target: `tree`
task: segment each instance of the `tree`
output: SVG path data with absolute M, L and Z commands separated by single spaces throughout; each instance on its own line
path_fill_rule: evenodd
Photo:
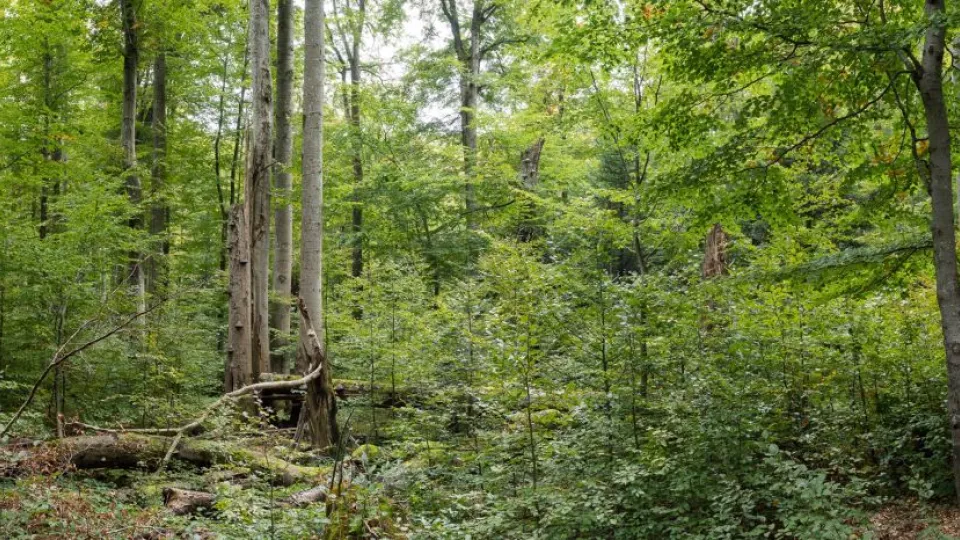
M 324 343 L 324 318 L 322 298 L 323 244 L 323 137 L 322 129 L 324 96 L 324 10 L 322 0 L 306 0 L 304 13 L 305 43 L 305 63 L 303 89 L 303 136 L 300 295 L 319 343 Z M 336 418 L 337 407 L 333 391 L 331 370 L 328 361 L 323 370 L 323 375 L 308 385 L 303 425 L 312 444 L 319 448 L 327 448 L 337 443 L 340 436 Z M 316 362 L 326 361 L 325 351 L 315 351 L 306 327 L 301 323 L 297 359 L 297 371 L 306 374 L 313 370 Z
M 270 321 L 273 337 L 270 370 L 276 374 L 287 371 L 283 349 L 286 345 L 286 337 L 290 331 L 290 301 L 293 254 L 293 219 L 291 182 L 292 174 L 293 132 L 290 120 L 293 107 L 292 96 L 294 77 L 293 55 L 294 9 L 290 0 L 277 0 L 277 88 L 276 111 L 276 136 L 274 144 L 274 154 L 277 162 L 274 169 L 274 185 L 280 200 L 275 209 L 275 228 L 276 242 L 272 290 L 279 298 L 271 304 Z
M 252 104 L 245 176 L 246 212 L 250 236 L 252 323 L 252 371 L 254 381 L 269 364 L 269 336 L 268 315 L 270 215 L 270 172 L 274 169 L 271 149 L 273 121 L 269 39 L 269 0 L 251 0 L 250 9 L 248 46 L 250 53 L 251 79 L 252 83 L 251 97 Z
M 460 117 L 461 144 L 463 153 L 464 191 L 464 203 L 466 222 L 470 229 L 476 228 L 477 208 L 475 189 L 478 159 L 476 114 L 478 110 L 481 85 L 481 66 L 485 56 L 507 43 L 517 39 L 500 36 L 484 40 L 484 33 L 493 18 L 502 8 L 500 4 L 487 0 L 475 0 L 472 4 L 469 17 L 466 21 L 466 30 L 460 16 L 457 0 L 440 0 L 441 9 L 451 31 L 454 51 L 459 65 Z
M 341 55 L 336 43 L 331 44 L 339 59 L 345 56 L 347 70 L 350 76 L 350 92 L 344 91 L 344 112 L 352 129 L 351 146 L 351 159 L 354 184 L 351 220 L 352 247 L 351 252 L 351 277 L 360 278 L 363 272 L 363 208 L 360 196 L 364 178 L 363 157 L 363 138 L 361 128 L 361 62 L 360 58 L 362 41 L 366 19 L 366 0 L 357 0 L 356 5 L 351 5 L 351 0 L 344 0 L 344 7 L 340 9 L 336 1 L 333 2 L 335 28 L 343 50 Z
M 124 41 L 123 56 L 123 92 L 121 136 L 121 145 L 123 149 L 123 169 L 127 174 L 126 183 L 129 200 L 134 207 L 133 216 L 130 220 L 130 227 L 134 229 L 142 229 L 143 221 L 142 214 L 139 208 L 142 198 L 141 182 L 136 170 L 137 164 L 136 141 L 136 118 L 139 57 L 139 27 L 134 0 L 120 0 Z M 139 253 L 132 253 L 128 280 L 134 289 L 140 312 L 145 308 L 145 275 Z
M 150 216 L 149 231 L 153 239 L 154 249 L 149 262 L 146 283 L 149 292 L 156 293 L 163 283 L 163 274 L 164 259 L 169 253 L 169 242 L 166 237 L 169 209 L 165 203 L 165 192 L 167 145 L 167 74 L 166 53 L 162 50 L 157 53 L 154 63 L 152 133 L 153 131 L 153 151 L 151 171 Z

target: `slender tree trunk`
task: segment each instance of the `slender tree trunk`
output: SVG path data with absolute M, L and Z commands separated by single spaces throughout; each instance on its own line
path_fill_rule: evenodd
M 128 175 L 126 181 L 127 193 L 131 203 L 136 209 L 129 223 L 132 228 L 141 229 L 143 225 L 143 218 L 139 208 L 142 198 L 141 181 L 135 170 L 137 165 L 136 144 L 136 114 L 137 82 L 139 55 L 138 24 L 133 0 L 120 0 L 124 41 L 123 63 L 122 111 L 121 142 L 124 157 L 123 166 Z M 145 310 L 145 294 L 144 273 L 141 267 L 139 253 L 132 253 L 129 281 L 135 291 L 139 311 Z
M 324 13 L 322 0 L 305 0 L 305 64 L 303 88 L 304 122 L 303 126 L 301 256 L 300 294 L 312 328 L 322 344 L 324 332 L 322 297 L 322 265 L 323 231 L 322 127 L 324 92 Z M 339 441 L 339 432 L 336 421 L 336 404 L 332 389 L 332 375 L 327 363 L 321 377 L 310 383 L 307 388 L 306 427 L 312 445 L 321 448 L 331 447 Z M 311 360 L 319 356 L 311 353 L 312 347 L 306 324 L 301 324 L 296 368 L 301 372 L 308 373 Z
M 290 122 L 292 111 L 292 94 L 294 74 L 293 55 L 293 8 L 291 0 L 278 0 L 276 136 L 274 152 L 277 163 L 274 170 L 275 188 L 281 199 L 275 210 L 275 229 L 276 241 L 272 290 L 278 298 L 270 307 L 270 326 L 273 331 L 273 339 L 270 370 L 275 373 L 287 372 L 285 348 L 290 330 L 290 304 L 293 240 L 291 194 L 291 172 L 293 145 L 292 126 Z
M 245 187 L 248 223 L 250 234 L 252 321 L 252 372 L 254 381 L 258 378 L 261 370 L 269 366 L 269 333 L 268 320 L 270 197 L 270 172 L 272 168 L 272 131 L 273 121 L 269 37 L 269 0 L 250 0 L 249 41 L 252 82 L 251 100 L 252 104 L 249 149 L 245 174 Z
M 960 500 L 960 288 L 958 278 L 953 198 L 951 144 L 947 110 L 942 87 L 942 74 L 946 29 L 940 16 L 945 10 L 944 0 L 926 0 L 925 8 L 930 19 L 923 49 L 922 64 L 914 70 L 913 79 L 919 90 L 925 113 L 929 140 L 929 188 L 932 204 L 931 230 L 933 239 L 937 297 L 940 311 L 947 370 L 948 393 L 947 402 L 953 446 L 952 466 L 956 495 Z
M 358 20 L 354 22 L 352 48 L 349 58 L 351 79 L 350 96 L 350 120 L 353 132 L 352 145 L 352 165 L 354 180 L 352 215 L 352 230 L 353 238 L 351 275 L 356 278 L 360 277 L 363 273 L 363 209 L 360 198 L 364 175 L 362 156 L 361 106 L 360 94 L 361 76 L 360 55 L 363 27 L 365 19 L 365 0 L 359 0 L 357 9 L 358 13 Z
M 252 362 L 251 317 L 251 280 L 249 243 L 244 204 L 236 204 L 231 209 L 228 227 L 229 277 L 229 306 L 227 351 L 224 380 L 224 391 L 229 392 L 251 383 Z
M 477 160 L 477 136 L 475 116 L 479 93 L 478 81 L 480 69 L 480 33 L 483 22 L 484 1 L 480 0 L 475 1 L 470 21 L 470 30 L 469 43 L 464 43 L 456 0 L 441 0 L 442 10 L 450 26 L 460 70 L 460 103 L 461 143 L 463 151 L 464 193 L 467 228 L 476 229 L 476 208 L 474 188 L 475 172 Z
M 147 267 L 148 273 L 147 280 L 148 292 L 155 293 L 164 285 L 163 268 L 165 257 L 169 252 L 169 243 L 166 237 L 166 233 L 169 211 L 166 204 L 164 192 L 166 175 L 167 137 L 166 98 L 166 55 L 162 51 L 157 54 L 154 64 L 154 97 L 152 122 L 153 140 L 151 199 L 149 231 L 154 241 L 155 248 Z
M 469 228 L 476 228 L 476 214 L 475 181 L 477 160 L 477 137 L 476 116 L 479 94 L 480 56 L 480 36 L 482 20 L 483 1 L 476 0 L 471 18 L 470 39 L 470 51 L 463 66 L 469 70 L 461 79 L 462 102 L 461 107 L 461 135 L 464 152 L 465 196 L 465 209 L 467 213 L 467 223 Z

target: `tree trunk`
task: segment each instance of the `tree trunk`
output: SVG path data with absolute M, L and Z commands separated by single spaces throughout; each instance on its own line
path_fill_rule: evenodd
M 460 99 L 461 145 L 463 150 L 464 190 L 466 221 L 469 229 L 476 229 L 474 180 L 477 157 L 477 137 L 475 116 L 479 93 L 478 81 L 480 69 L 480 32 L 483 21 L 484 4 L 482 0 L 476 0 L 470 21 L 470 43 L 465 45 L 461 29 L 456 0 L 441 0 L 441 7 L 450 26 L 460 70 Z
M 349 55 L 351 83 L 349 115 L 353 133 L 352 142 L 352 166 L 354 178 L 353 204 L 352 211 L 352 228 L 353 238 L 351 275 L 355 278 L 361 277 L 363 270 L 363 209 L 360 199 L 360 191 L 362 187 L 364 176 L 362 156 L 362 143 L 360 89 L 361 80 L 360 55 L 363 27 L 365 20 L 365 0 L 359 0 L 357 9 L 358 13 L 357 20 L 353 22 L 352 50 Z
M 279 299 L 271 305 L 269 327 L 273 330 L 270 369 L 273 373 L 288 373 L 286 355 L 283 351 L 287 343 L 287 336 L 290 331 L 290 304 L 293 242 L 291 194 L 291 172 L 293 145 L 293 137 L 290 119 L 292 112 L 292 94 L 294 74 L 293 55 L 293 8 L 291 0 L 278 0 L 276 137 L 274 152 L 277 163 L 274 170 L 275 189 L 282 199 L 275 209 L 275 229 L 276 241 L 272 290 Z
M 135 170 L 137 164 L 135 133 L 136 129 L 137 72 L 139 59 L 138 24 L 133 0 L 120 0 L 124 41 L 123 62 L 121 145 L 123 149 L 123 166 L 128 175 L 126 181 L 127 194 L 135 210 L 129 224 L 132 228 L 141 229 L 143 219 L 139 208 L 142 198 L 141 181 Z M 135 292 L 139 312 L 145 308 L 145 295 L 144 272 L 140 266 L 140 253 L 131 253 L 131 266 L 128 279 Z
M 717 222 L 711 229 L 707 236 L 705 244 L 705 251 L 702 266 L 702 277 L 705 279 L 715 278 L 725 274 L 727 270 L 726 252 L 727 240 L 727 236 L 721 225 Z
M 173 439 L 169 437 L 148 436 L 141 434 L 119 432 L 118 433 L 72 437 L 68 437 L 50 445 L 38 447 L 37 459 L 49 459 L 51 446 L 70 463 L 79 469 L 122 468 L 152 468 L 159 464 L 169 450 Z M 300 466 L 273 455 L 265 455 L 261 449 L 250 449 L 242 446 L 221 441 L 193 440 L 181 440 L 171 458 L 200 467 L 219 465 L 243 467 L 262 474 L 274 483 L 289 486 L 299 482 L 312 483 L 324 481 L 330 472 L 328 467 Z
M 268 320 L 270 197 L 270 182 L 273 115 L 270 64 L 269 31 L 269 0 L 250 0 L 249 36 L 248 40 L 252 75 L 251 99 L 252 103 L 249 149 L 245 174 L 245 189 L 250 238 L 251 274 L 252 326 L 250 336 L 252 340 L 252 371 L 254 380 L 263 368 L 269 366 L 269 331 Z
M 464 151 L 465 197 L 465 208 L 467 215 L 467 223 L 469 228 L 476 228 L 476 202 L 474 189 L 477 161 L 477 139 L 476 116 L 479 94 L 480 56 L 480 38 L 483 4 L 482 0 L 476 0 L 471 19 L 470 42 L 470 51 L 462 66 L 469 70 L 461 78 L 462 101 L 461 108 L 461 134 Z
M 539 183 L 539 168 L 540 158 L 545 141 L 541 136 L 533 145 L 521 152 L 520 165 L 520 181 L 522 189 L 531 194 L 536 193 Z M 518 234 L 519 242 L 530 242 L 538 236 L 539 231 L 535 222 L 536 214 L 533 201 L 529 198 L 522 201 L 520 212 L 521 213 Z
M 923 49 L 922 64 L 913 73 L 913 79 L 920 93 L 925 112 L 929 142 L 929 168 L 928 175 L 932 206 L 931 230 L 933 239 L 937 297 L 940 311 L 947 370 L 948 393 L 947 402 L 953 446 L 952 468 L 956 495 L 960 500 L 960 288 L 958 284 L 951 155 L 951 138 L 942 86 L 942 69 L 946 29 L 943 22 L 939 17 L 945 9 L 944 0 L 926 0 L 925 10 L 930 18 Z
M 249 243 L 244 207 L 241 203 L 232 207 L 228 228 L 229 274 L 229 306 L 227 351 L 224 380 L 224 391 L 228 392 L 238 389 L 254 381 L 252 373 L 251 330 L 251 293 L 250 288 L 251 284 Z
M 309 335 L 311 329 L 318 337 L 318 343 L 323 344 L 322 273 L 323 224 L 322 131 L 324 92 L 324 13 L 322 0 L 305 0 L 305 64 L 303 88 L 304 121 L 303 126 L 301 252 L 300 293 L 306 314 L 300 326 L 300 334 L 296 368 L 302 373 L 308 373 L 311 365 L 323 351 L 315 351 Z M 331 369 L 324 369 L 324 375 L 307 386 L 306 424 L 308 436 L 315 447 L 326 448 L 336 443 L 339 436 L 336 421 L 336 408 L 331 384 L 332 376 Z
M 169 211 L 166 205 L 164 191 L 166 176 L 167 135 L 166 102 L 166 55 L 162 51 L 157 54 L 154 64 L 154 97 L 152 122 L 153 140 L 153 148 L 151 178 L 152 176 L 149 231 L 155 247 L 147 267 L 147 285 L 149 293 L 156 293 L 163 285 L 163 269 L 165 256 L 169 253 L 169 245 L 166 235 L 168 216 Z

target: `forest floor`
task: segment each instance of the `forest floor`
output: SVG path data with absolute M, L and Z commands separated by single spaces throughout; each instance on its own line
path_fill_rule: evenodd
M 907 500 L 887 505 L 871 516 L 869 529 L 877 540 L 928 540 L 948 538 L 960 538 L 960 509 L 953 506 L 933 506 L 922 504 L 915 500 Z

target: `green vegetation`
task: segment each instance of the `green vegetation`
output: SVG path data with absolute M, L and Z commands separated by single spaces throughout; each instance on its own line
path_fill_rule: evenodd
M 960 315 L 955 216 L 960 83 L 955 65 L 960 7 L 944 0 L 655 0 L 651 1 L 373 0 L 196 0 L 0 0 L 0 538 L 796 539 L 897 538 L 891 518 L 920 539 L 956 534 L 960 454 Z M 211 495 L 180 514 L 170 502 L 172 488 Z

